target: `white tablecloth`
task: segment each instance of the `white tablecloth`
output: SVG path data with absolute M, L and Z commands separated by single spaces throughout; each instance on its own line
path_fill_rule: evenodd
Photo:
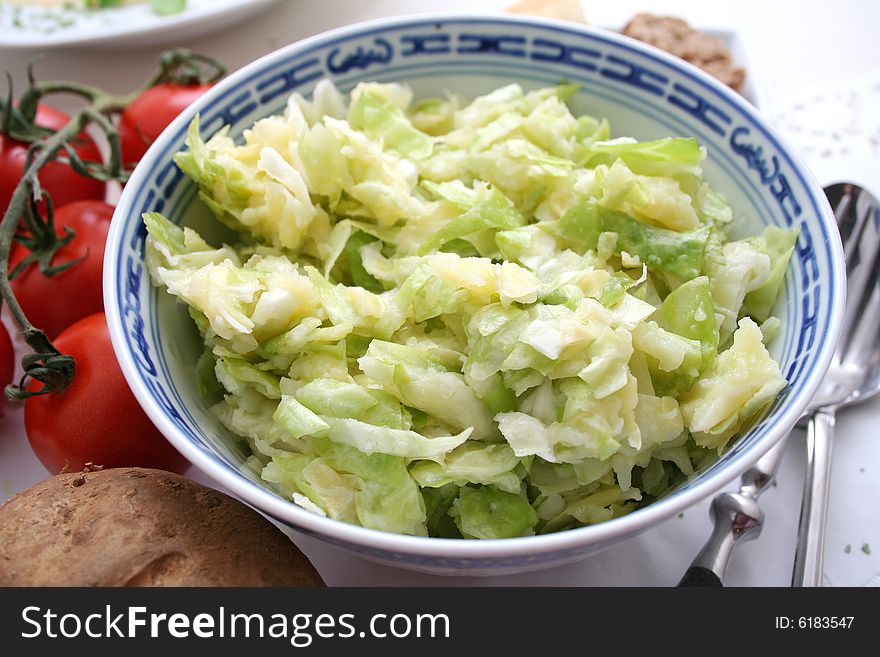
M 756 86 L 761 107 L 803 153 L 822 184 L 849 178 L 880 194 L 880 69 L 877 58 L 876 28 L 880 23 L 880 3 L 864 0 L 823 3 L 740 1 L 734 10 L 728 3 L 676 0 L 664 2 L 613 1 L 581 3 L 591 23 L 615 28 L 639 10 L 682 16 L 696 26 L 736 30 L 745 45 L 748 72 Z M 542 572 L 494 578 L 433 577 L 376 565 L 303 536 L 295 539 L 315 563 L 329 585 L 633 585 L 666 586 L 675 584 L 709 533 L 708 500 L 648 532 L 579 563 Z M 880 585 L 880 525 L 876 502 L 880 497 L 880 444 L 875 433 L 880 427 L 880 401 L 846 411 L 839 417 L 827 535 L 825 567 L 825 584 L 841 586 Z M 510 3 L 506 0 L 435 0 L 416 2 L 400 0 L 280 0 L 277 6 L 230 31 L 206 36 L 181 45 L 218 57 L 234 69 L 289 42 L 339 25 L 386 16 L 427 11 L 498 11 Z M 804 465 L 804 435 L 796 431 L 789 443 L 776 485 L 760 499 L 767 516 L 761 539 L 740 546 L 728 573 L 727 584 L 745 586 L 786 586 L 790 580 Z M 149 74 L 160 47 L 132 49 L 52 51 L 36 70 L 41 78 L 80 80 L 124 93 Z M 48 475 L 28 448 L 19 409 L 11 409 L 0 420 L 0 501 Z M 0 70 L 12 72 L 18 90 L 24 86 L 24 70 L 34 54 L 0 50 Z M 194 470 L 190 475 L 205 482 L 204 476 Z

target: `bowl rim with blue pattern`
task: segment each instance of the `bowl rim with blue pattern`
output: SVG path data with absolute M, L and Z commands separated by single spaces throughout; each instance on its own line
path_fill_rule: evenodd
M 833 216 L 821 188 L 801 160 L 745 99 L 695 67 L 661 51 L 612 32 L 557 20 L 499 14 L 419 14 L 356 24 L 313 36 L 271 53 L 228 76 L 185 111 L 156 140 L 131 177 L 118 204 L 107 241 L 104 278 L 105 310 L 114 348 L 129 385 L 152 421 L 182 454 L 223 487 L 270 516 L 298 530 L 372 558 L 412 568 L 437 567 L 453 571 L 526 569 L 570 561 L 640 532 L 700 501 L 733 480 L 790 431 L 807 407 L 832 358 L 843 315 L 845 276 L 842 248 Z M 140 216 L 143 211 L 167 211 L 183 204 L 181 175 L 171 160 L 196 112 L 201 115 L 203 137 L 212 134 L 225 122 L 233 123 L 233 136 L 258 118 L 279 111 L 291 91 L 307 92 L 325 74 L 348 87 L 352 81 L 378 79 L 384 72 L 406 82 L 406 71 L 468 65 L 482 71 L 558 71 L 560 77 L 604 85 L 646 112 L 669 117 L 717 140 L 731 170 L 753 190 L 777 223 L 803 226 L 786 283 L 787 322 L 783 374 L 792 381 L 766 415 L 715 464 L 667 496 L 629 514 L 607 522 L 546 535 L 480 541 L 407 536 L 378 531 L 322 517 L 292 503 L 245 475 L 242 469 L 220 455 L 192 417 L 168 371 L 166 341 L 155 307 L 156 290 L 151 287 L 143 262 L 144 231 Z

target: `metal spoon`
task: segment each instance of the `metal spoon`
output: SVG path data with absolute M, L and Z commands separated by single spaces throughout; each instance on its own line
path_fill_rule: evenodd
M 842 407 L 865 400 L 880 392 L 880 203 L 867 192 L 852 184 L 839 184 L 825 189 L 832 204 L 843 241 L 847 267 L 847 303 L 840 340 L 825 379 L 811 405 L 816 409 L 807 427 L 807 468 L 792 582 L 793 586 L 821 586 L 825 530 L 832 450 L 836 412 Z
M 787 442 L 783 439 L 742 476 L 740 489 L 737 493 L 725 492 L 715 497 L 711 508 L 714 524 L 713 533 L 681 580 L 678 586 L 720 586 L 735 545 L 741 541 L 759 537 L 763 523 L 763 513 L 757 502 L 758 497 L 773 482 Z M 859 256 L 864 251 L 876 249 L 880 219 L 871 216 L 871 207 L 876 215 L 877 204 L 871 196 L 853 184 L 843 183 L 825 187 L 825 193 L 834 209 L 843 241 L 848 273 L 848 297 L 859 299 L 869 283 L 875 295 L 878 289 L 876 271 L 871 275 L 866 274 L 864 266 L 857 272 L 854 263 L 865 260 Z M 814 416 L 827 402 L 821 393 L 825 388 L 824 384 L 819 395 L 812 402 L 807 414 L 812 425 Z M 838 352 L 853 333 L 846 328 L 852 325 L 857 313 L 846 311 L 843 335 Z M 853 214 L 858 196 L 863 198 L 860 214 Z M 827 500 L 827 474 L 824 479 L 826 491 L 815 499 Z M 870 317 L 866 311 L 859 319 L 869 318 L 861 324 L 870 326 Z M 812 519 L 804 525 L 802 515 L 802 527 L 812 526 Z M 880 325 L 880 319 L 875 319 L 873 329 Z M 824 507 L 820 512 L 824 526 Z M 830 465 L 830 455 L 823 467 Z M 808 435 L 808 441 L 814 444 L 815 440 Z M 880 347 L 875 338 L 873 347 Z
M 738 542 L 757 538 L 762 531 L 764 514 L 757 502 L 758 497 L 773 482 L 788 440 L 782 439 L 775 445 L 752 467 L 742 475 L 739 492 L 726 492 L 716 495 L 712 502 L 711 513 L 713 520 L 713 532 L 680 581 L 678 587 L 720 587 L 734 548 Z

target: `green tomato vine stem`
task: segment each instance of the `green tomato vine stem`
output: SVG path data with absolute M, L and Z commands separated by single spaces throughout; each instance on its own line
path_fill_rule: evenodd
M 126 95 L 111 95 L 97 88 L 73 82 L 36 82 L 29 73 L 30 84 L 14 108 L 11 98 L 2 109 L 2 132 L 12 139 L 30 144 L 25 169 L 0 220 L 0 307 L 5 302 L 25 341 L 32 351 L 22 359 L 24 374 L 20 382 L 6 387 L 6 397 L 20 401 L 31 396 L 64 391 L 74 377 L 76 368 L 73 358 L 60 352 L 44 332 L 30 322 L 15 297 L 10 284 L 9 259 L 13 244 L 17 241 L 33 249 L 29 262 L 38 262 L 43 275 L 52 275 L 78 264 L 78 260 L 54 266 L 50 263 L 56 252 L 75 236 L 69 229 L 60 237 L 55 234 L 52 203 L 40 186 L 39 171 L 50 162 L 63 157 L 78 174 L 105 181 L 116 180 L 124 183 L 130 172 L 123 168 L 119 135 L 113 123 L 113 117 L 119 114 L 147 89 L 165 82 L 188 85 L 214 82 L 226 72 L 224 66 L 213 59 L 184 50 L 173 50 L 162 53 L 157 69 L 143 85 Z M 53 133 L 33 124 L 38 104 L 46 96 L 60 93 L 77 95 L 87 103 L 61 128 Z M 105 164 L 83 163 L 70 145 L 91 124 L 107 137 L 109 153 Z M 28 390 L 28 379 L 43 384 L 35 390 Z M 32 237 L 23 237 L 18 230 L 23 226 Z M 34 235 L 42 235 L 42 241 L 34 239 Z

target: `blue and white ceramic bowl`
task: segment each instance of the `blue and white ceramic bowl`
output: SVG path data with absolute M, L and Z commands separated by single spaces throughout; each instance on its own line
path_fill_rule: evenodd
M 528 18 L 466 16 L 406 17 L 356 25 L 312 37 L 270 54 L 230 76 L 185 112 L 155 142 L 129 182 L 116 211 L 105 258 L 105 307 L 115 350 L 131 388 L 155 424 L 187 458 L 229 490 L 268 515 L 303 532 L 375 560 L 421 571 L 467 574 L 493 574 L 542 568 L 576 560 L 646 529 L 716 491 L 746 469 L 795 425 L 824 374 L 836 343 L 844 302 L 844 265 L 836 224 L 821 190 L 807 170 L 747 101 L 695 68 L 661 52 L 616 34 L 566 23 Z M 784 326 L 771 347 L 790 383 L 764 418 L 736 442 L 718 462 L 660 501 L 608 523 L 548 535 L 493 541 L 472 541 L 401 536 L 355 526 L 317 516 L 283 499 L 243 467 L 244 454 L 200 399 L 194 367 L 202 346 L 185 308 L 151 285 L 144 263 L 143 212 L 158 211 L 210 234 L 208 212 L 198 199 L 196 187 L 173 165 L 172 155 L 184 146 L 185 130 L 198 111 L 205 139 L 226 124 L 234 137 L 259 119 L 282 111 L 291 91 L 307 94 L 326 75 L 344 92 L 365 80 L 407 82 L 421 98 L 449 90 L 471 97 L 512 81 L 532 89 L 565 80 L 582 85 L 572 102 L 576 111 L 609 117 L 616 133 L 644 139 L 692 135 L 709 149 L 704 175 L 737 210 L 736 237 L 759 232 L 766 225 L 799 226 L 800 235 L 777 313 Z

